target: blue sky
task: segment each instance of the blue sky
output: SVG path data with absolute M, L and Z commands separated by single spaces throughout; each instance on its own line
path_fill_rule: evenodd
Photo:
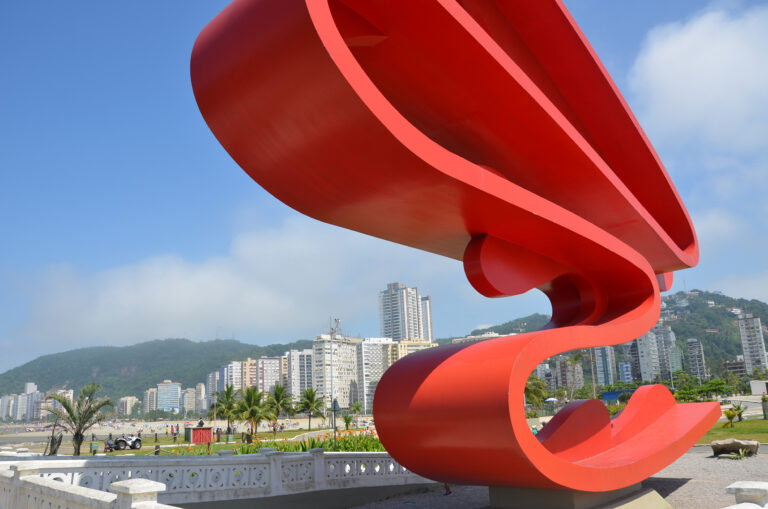
M 498 323 L 536 311 L 549 312 L 547 300 L 535 293 L 511 299 L 489 300 L 478 296 L 466 283 L 459 263 L 318 223 L 290 210 L 262 190 L 233 163 L 208 130 L 194 103 L 188 75 L 190 49 L 199 30 L 228 3 L 222 0 L 154 2 L 3 2 L 0 6 L 0 349 L 0 371 L 45 354 L 90 345 L 124 345 L 168 336 L 202 340 L 228 336 L 259 345 L 312 337 L 326 326 L 329 316 L 338 316 L 347 334 L 378 336 L 377 292 L 393 281 L 402 281 L 432 296 L 436 336 L 465 335 L 478 325 Z M 691 212 L 703 248 L 700 267 L 676 274 L 676 288 L 721 290 L 731 295 L 768 300 L 768 270 L 766 266 L 768 202 L 768 3 L 742 2 L 566 0 L 569 7 L 648 133 Z

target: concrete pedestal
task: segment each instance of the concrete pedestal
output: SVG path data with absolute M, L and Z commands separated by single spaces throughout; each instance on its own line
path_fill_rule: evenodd
M 673 509 L 656 491 L 649 489 L 644 489 L 638 484 L 623 489 L 607 492 L 590 492 L 562 490 L 529 489 L 505 487 L 489 487 L 490 508 L 498 509 L 533 509 L 537 508 L 556 509 Z

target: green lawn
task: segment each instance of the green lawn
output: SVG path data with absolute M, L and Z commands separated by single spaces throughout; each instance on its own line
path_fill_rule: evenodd
M 741 422 L 735 421 L 735 427 L 731 428 L 723 428 L 723 422 L 716 423 L 698 442 L 700 444 L 709 444 L 713 441 L 731 438 L 745 440 L 756 440 L 762 443 L 768 443 L 768 420 L 760 419 L 746 420 Z

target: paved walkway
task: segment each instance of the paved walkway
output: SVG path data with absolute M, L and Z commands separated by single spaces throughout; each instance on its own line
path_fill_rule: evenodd
M 718 509 L 735 504 L 735 496 L 724 493 L 726 486 L 736 481 L 745 480 L 768 481 L 768 450 L 761 455 L 741 460 L 732 460 L 724 456 L 717 458 L 712 457 L 710 446 L 695 446 L 677 461 L 654 476 L 644 482 L 644 486 L 654 489 L 676 509 Z M 367 504 L 357 507 L 367 509 L 386 509 L 406 507 L 421 508 L 472 509 L 484 509 L 489 507 L 488 488 L 473 486 L 452 486 L 453 495 L 443 496 L 442 484 L 427 492 L 401 496 L 386 500 Z

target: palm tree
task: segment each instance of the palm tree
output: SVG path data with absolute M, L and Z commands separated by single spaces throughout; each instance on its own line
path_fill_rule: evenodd
M 361 404 L 359 401 L 355 401 L 350 407 L 350 411 L 351 410 L 353 414 L 358 415 L 362 414 L 363 409 Z
M 92 383 L 82 388 L 78 398 L 74 403 L 59 394 L 52 394 L 47 398 L 57 402 L 61 408 L 53 408 L 49 410 L 62 422 L 63 427 L 73 435 L 72 441 L 74 450 L 74 456 L 79 456 L 81 447 L 86 433 L 92 426 L 106 419 L 107 415 L 101 412 L 102 408 L 114 405 L 109 398 L 97 398 L 96 393 L 101 389 L 100 385 Z
M 282 385 L 275 385 L 271 393 L 269 394 L 268 403 L 274 412 L 277 419 L 282 415 L 289 415 L 293 410 L 292 395 L 286 391 Z
M 226 433 L 231 435 L 231 419 L 237 403 L 238 392 L 234 388 L 233 384 L 229 384 L 225 386 L 224 390 L 215 393 L 216 403 L 214 407 L 209 413 L 209 418 L 227 418 L 227 428 Z
M 237 403 L 232 413 L 241 419 L 250 423 L 254 434 L 256 434 L 258 424 L 263 420 L 271 420 L 275 418 L 274 412 L 270 407 L 263 399 L 263 393 L 256 387 L 248 387 L 242 394 L 243 397 Z
M 528 379 L 524 391 L 526 402 L 531 404 L 535 407 L 541 407 L 542 403 L 548 394 L 546 383 L 539 378 L 531 374 Z
M 318 399 L 314 388 L 308 388 L 303 392 L 298 409 L 301 412 L 306 412 L 309 419 L 308 427 L 311 431 L 311 419 L 313 416 L 318 417 L 322 417 L 324 408 L 324 404 L 322 400 Z
M 353 416 L 350 414 L 345 414 L 344 413 L 343 418 L 345 424 L 346 430 L 349 430 L 352 424 L 353 420 Z
M 739 422 L 743 421 L 743 412 L 745 411 L 746 407 L 741 403 L 736 403 L 732 404 L 732 410 L 735 412 Z

